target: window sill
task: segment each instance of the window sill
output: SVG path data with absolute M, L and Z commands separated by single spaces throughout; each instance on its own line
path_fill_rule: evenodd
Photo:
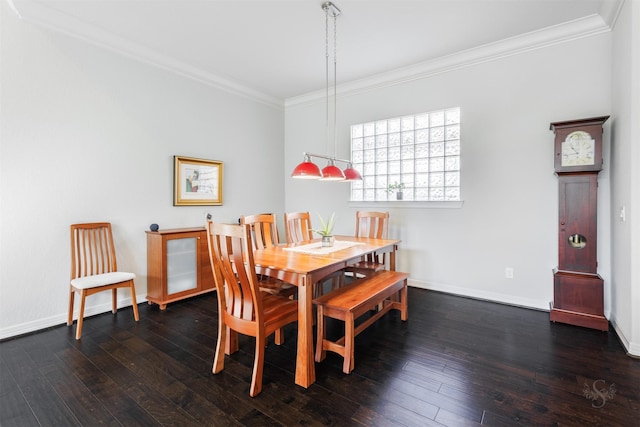
M 349 201 L 348 204 L 351 207 L 364 207 L 369 208 L 382 206 L 383 207 L 410 209 L 460 209 L 463 207 L 464 201 L 411 201 L 407 200 L 397 201 Z

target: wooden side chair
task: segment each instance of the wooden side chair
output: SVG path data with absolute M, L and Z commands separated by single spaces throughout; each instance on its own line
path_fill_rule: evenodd
M 356 211 L 356 219 L 355 236 L 358 237 L 382 239 L 388 238 L 389 212 L 363 211 Z M 346 268 L 345 271 L 353 273 L 356 276 L 367 276 L 372 273 L 386 269 L 386 258 L 384 253 L 380 254 L 373 253 L 364 257 L 358 262 Z
M 285 213 L 284 217 L 286 237 L 287 243 L 297 243 L 313 239 L 313 233 L 311 225 L 311 221 L 309 212 L 292 212 L 290 213 Z
M 309 212 L 292 212 L 290 213 L 285 213 L 284 218 L 287 243 L 298 243 L 314 239 L 310 216 Z M 331 279 L 331 286 L 332 290 L 341 287 L 344 282 L 344 278 L 343 271 L 336 271 L 315 285 L 314 292 L 315 297 L 323 294 L 323 283 L 327 280 Z
M 266 338 L 275 331 L 275 344 L 280 345 L 284 340 L 282 329 L 285 325 L 296 322 L 298 317 L 298 302 L 285 297 L 262 292 L 255 269 L 251 231 L 249 225 L 222 224 L 209 221 L 207 225 L 209 251 L 217 292 L 219 318 L 218 327 L 218 336 L 212 371 L 215 375 L 224 369 L 225 354 L 231 355 L 238 350 L 238 333 L 256 338 L 254 365 L 250 389 L 250 397 L 258 395 L 262 389 L 262 383 Z
M 250 226 L 254 250 L 269 248 L 275 245 L 279 244 L 277 225 L 275 214 L 259 214 L 243 216 L 240 217 L 240 225 L 246 224 Z M 297 294 L 297 288 L 293 285 L 271 277 L 263 276 L 259 276 L 261 291 L 283 296 L 293 296 Z
M 71 224 L 71 273 L 69 307 L 67 325 L 72 325 L 73 319 L 75 293 L 79 293 L 81 298 L 77 324 L 76 339 L 81 339 L 86 297 L 103 291 L 112 290 L 112 313 L 117 313 L 117 288 L 129 288 L 131 293 L 132 305 L 135 321 L 139 320 L 134 283 L 135 273 L 117 271 L 116 255 L 112 233 L 111 224 L 107 222 L 100 223 Z

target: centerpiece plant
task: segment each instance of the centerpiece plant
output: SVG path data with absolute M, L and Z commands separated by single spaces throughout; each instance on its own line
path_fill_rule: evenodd
M 327 221 L 320 215 L 318 215 L 321 224 L 321 228 L 317 229 L 311 229 L 316 233 L 322 236 L 322 246 L 333 246 L 333 235 L 332 235 L 335 224 L 335 211 Z

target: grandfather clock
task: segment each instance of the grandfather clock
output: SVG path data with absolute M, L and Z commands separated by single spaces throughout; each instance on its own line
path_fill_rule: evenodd
M 602 167 L 602 143 L 603 125 L 609 116 L 551 123 L 549 128 L 555 133 L 555 169 L 559 183 L 559 216 L 558 239 L 559 257 L 558 266 L 554 271 L 554 299 L 550 313 L 550 320 L 604 331 L 608 331 L 608 320 L 604 317 L 603 280 L 597 273 L 597 206 L 598 174 Z

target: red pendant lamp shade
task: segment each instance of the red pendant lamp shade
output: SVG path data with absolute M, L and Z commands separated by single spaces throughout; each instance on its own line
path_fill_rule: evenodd
M 309 156 L 305 155 L 304 161 L 297 166 L 292 173 L 291 177 L 299 179 L 317 179 L 323 177 L 319 168 L 315 163 L 311 162 Z
M 344 171 L 345 180 L 347 181 L 351 181 L 362 180 L 362 177 L 360 173 L 355 169 L 353 167 L 351 163 L 349 163 L 347 168 Z
M 329 164 L 322 169 L 322 178 L 319 180 L 328 181 L 341 181 L 345 180 L 345 175 L 340 168 L 335 165 L 333 160 L 329 160 Z

